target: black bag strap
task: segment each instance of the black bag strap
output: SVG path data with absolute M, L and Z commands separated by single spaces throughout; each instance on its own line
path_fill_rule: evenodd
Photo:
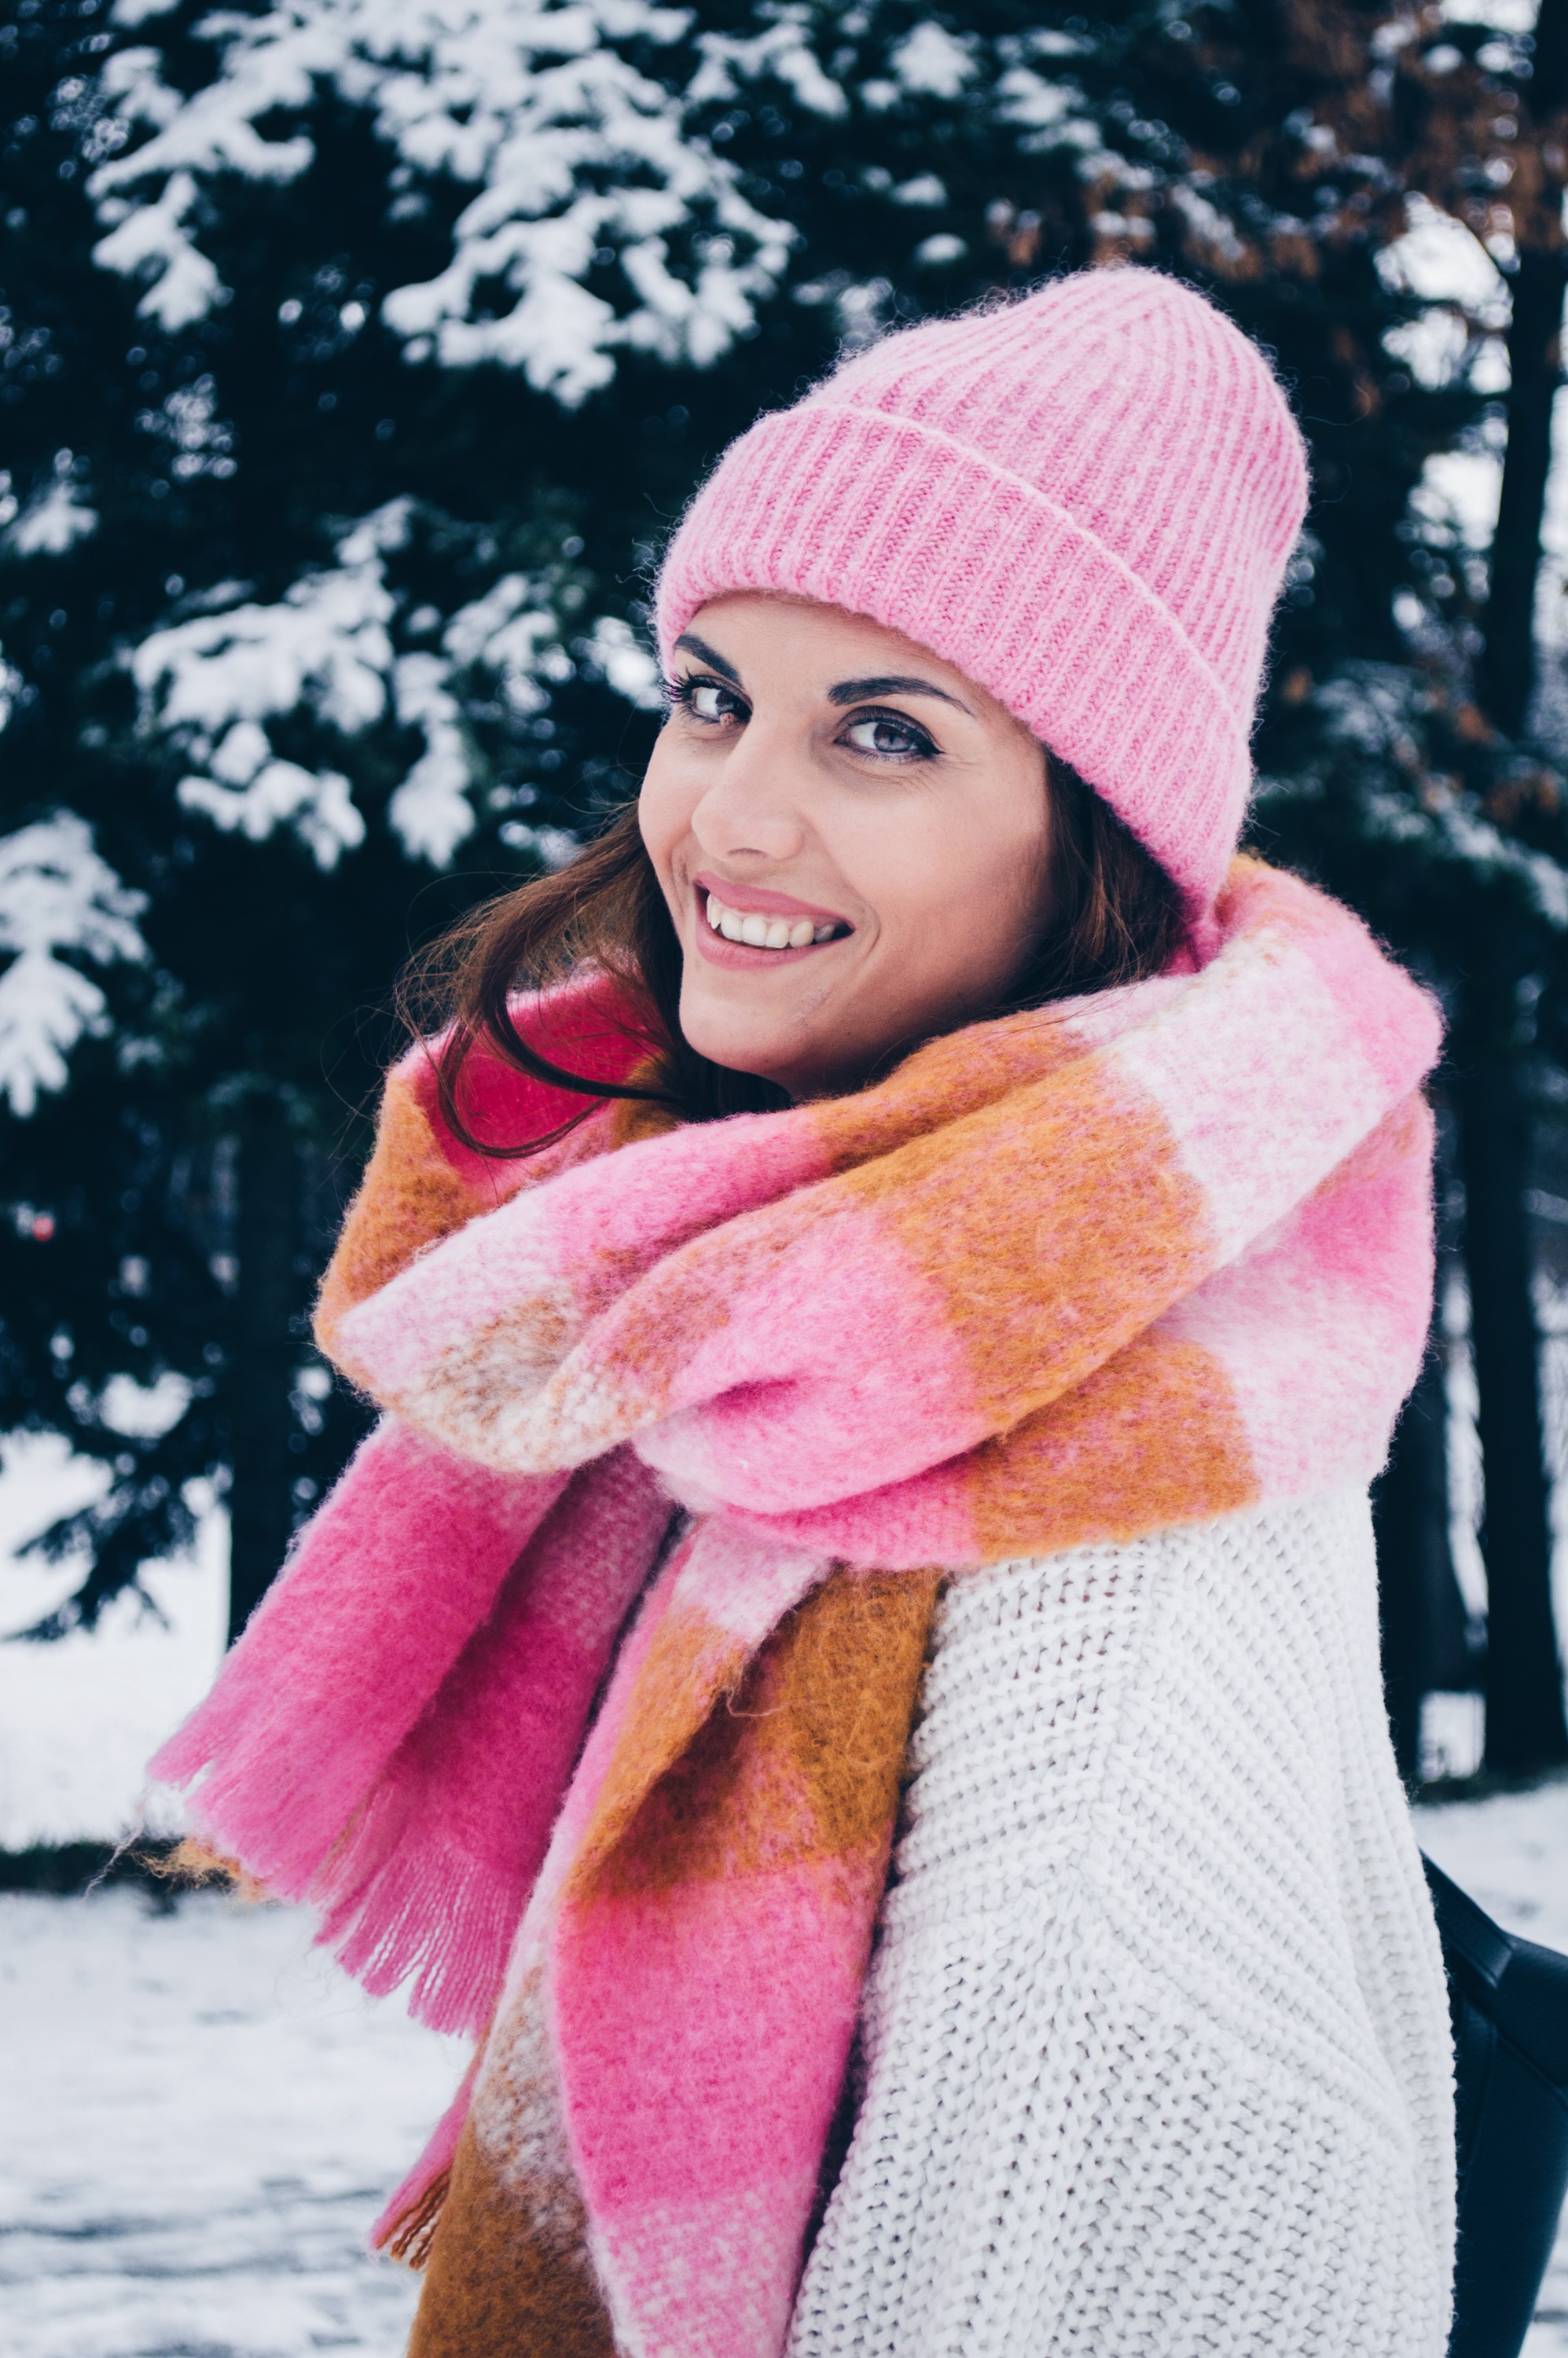
M 1507 1932 L 1423 1854 L 1423 1865 L 1450 1975 L 1459 1974 L 1468 1994 L 1547 2082 L 1568 2093 L 1568 1955 Z
M 1501 1979 L 1514 1951 L 1512 1941 L 1458 1885 L 1454 1884 L 1423 1852 L 1422 1862 L 1446 1961 L 1455 1957 L 1494 1991 Z

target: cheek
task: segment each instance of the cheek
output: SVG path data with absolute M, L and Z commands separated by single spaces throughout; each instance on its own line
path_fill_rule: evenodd
M 1047 866 L 1048 825 L 1044 782 L 1036 776 L 1021 782 L 1015 792 L 984 790 L 932 804 L 925 813 L 914 807 L 847 850 L 844 864 L 877 911 L 881 936 L 901 961 L 933 974 L 959 965 L 1005 966 L 1039 926 Z
M 687 788 L 666 731 L 655 741 L 638 799 L 639 827 L 643 844 L 662 883 L 668 891 L 674 853 L 688 830 L 694 796 Z

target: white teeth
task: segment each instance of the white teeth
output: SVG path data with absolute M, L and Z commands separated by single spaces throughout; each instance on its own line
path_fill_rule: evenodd
M 835 938 L 839 929 L 835 921 L 817 924 L 807 916 L 793 920 L 784 917 L 770 918 L 757 913 L 742 913 L 728 907 L 709 890 L 706 895 L 706 917 L 710 928 L 729 940 L 771 950 L 798 949 Z

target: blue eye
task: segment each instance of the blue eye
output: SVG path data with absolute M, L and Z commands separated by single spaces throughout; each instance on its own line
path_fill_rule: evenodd
M 915 723 L 894 715 L 867 716 L 851 722 L 845 732 L 846 741 L 856 751 L 886 758 L 908 760 L 932 758 L 936 749 L 929 737 Z
M 741 698 L 717 680 L 700 677 L 687 677 L 673 682 L 668 691 L 671 700 L 698 721 L 711 727 L 748 718 L 748 709 Z

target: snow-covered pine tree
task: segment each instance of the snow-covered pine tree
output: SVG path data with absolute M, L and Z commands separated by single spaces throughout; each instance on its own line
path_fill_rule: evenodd
M 49 956 L 83 1013 L 54 1022 L 54 1061 L 12 1105 L 16 1194 L 5 1414 L 57 1424 L 114 1469 L 83 1614 L 179 1533 L 181 1486 L 200 1468 L 232 1465 L 242 1611 L 346 1435 L 301 1330 L 330 1166 L 350 1173 L 384 1032 L 375 1019 L 404 948 L 480 893 L 564 849 L 635 772 L 652 718 L 639 594 L 648 558 L 697 476 L 730 436 L 867 332 L 1087 260 L 1150 259 L 1195 278 L 1278 352 L 1313 436 L 1319 497 L 1296 563 L 1264 738 L 1266 839 L 1317 866 L 1442 977 L 1469 954 L 1459 900 L 1477 875 L 1549 976 L 1560 846 L 1521 759 L 1477 725 L 1463 686 L 1475 574 L 1433 494 L 1429 461 L 1496 436 L 1504 295 L 1480 245 L 1481 291 L 1435 303 L 1411 267 L 1409 189 L 1454 204 L 1439 132 L 1523 84 L 1525 48 L 1382 5 L 1123 6 L 1095 15 L 757 0 L 690 11 L 629 0 L 290 0 L 211 14 L 195 0 L 9 0 L 7 446 L 18 508 L 1 557 L 0 630 L 14 673 L 6 824 L 66 831 L 76 851 Z M 183 1412 L 161 1435 L 125 1435 L 124 1373 Z M 1474 160 L 1489 204 L 1498 134 Z
M 0 1085 L 6 1094 L 7 1216 L 0 1242 L 6 1425 L 50 1425 L 106 1467 L 104 1498 L 46 1536 L 51 1552 L 88 1548 L 92 1569 L 54 1627 L 86 1618 L 189 1532 L 190 1482 L 232 1476 L 236 1618 L 243 1618 L 358 1423 L 308 1349 L 304 1313 L 386 1038 L 386 995 L 411 940 L 571 842 L 568 833 L 646 722 L 652 669 L 632 639 L 621 582 L 600 596 L 577 527 L 582 474 L 541 447 L 562 408 L 492 366 L 475 374 L 409 367 L 377 312 L 385 283 L 429 257 L 431 234 L 392 183 L 401 166 L 360 117 L 306 89 L 314 160 L 305 175 L 221 173 L 201 213 L 228 277 L 191 249 L 172 269 L 103 253 L 105 237 L 143 218 L 93 178 L 124 143 L 118 104 L 176 114 L 177 92 L 148 101 L 154 55 L 223 95 L 226 52 L 190 36 L 199 9 L 163 16 L 164 50 L 74 5 L 19 8 L 6 26 L 5 507 L 0 579 L 8 706 L 0 923 L 14 960 L 0 979 Z

